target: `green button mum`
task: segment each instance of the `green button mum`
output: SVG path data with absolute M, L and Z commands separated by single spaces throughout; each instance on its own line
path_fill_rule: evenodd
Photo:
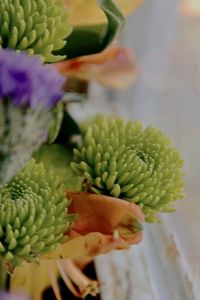
M 39 54 L 44 62 L 55 62 L 65 58 L 62 56 L 57 56 L 52 53 L 54 51 L 63 48 L 66 42 L 64 40 L 71 32 L 71 28 L 68 22 L 68 16 L 62 0 L 47 0 L 43 1 L 39 0 L 0 0 L 0 48 L 12 48 L 18 50 L 22 50 L 26 51 L 30 54 Z
M 43 163 L 37 164 L 32 159 L 20 173 L 13 178 L 10 183 L 0 190 L 0 260 L 4 260 L 14 266 L 20 264 L 23 260 L 32 261 L 38 258 L 42 254 L 54 250 L 56 246 L 66 240 L 64 234 L 68 229 L 74 216 L 66 214 L 70 202 L 65 198 L 64 188 L 59 179 L 54 173 L 44 168 Z
M 83 143 L 80 148 L 74 150 L 74 161 L 72 165 L 73 170 L 83 178 L 83 184 L 86 190 L 116 197 L 136 203 L 142 208 L 147 222 L 155 222 L 159 220 L 156 216 L 156 212 L 168 212 L 173 210 L 171 204 L 177 199 L 182 197 L 183 185 L 183 162 L 177 150 L 172 147 L 170 140 L 166 137 L 157 129 L 149 127 L 144 130 L 141 123 L 131 121 L 127 122 L 120 118 L 107 118 L 100 116 L 95 119 L 92 124 L 88 126 L 83 137 Z

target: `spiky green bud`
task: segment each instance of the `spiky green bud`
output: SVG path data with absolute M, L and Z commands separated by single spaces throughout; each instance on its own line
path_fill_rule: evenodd
M 144 212 L 146 221 L 150 222 L 154 222 L 158 221 L 155 215 L 158 212 L 166 212 L 171 211 L 171 203 L 182 196 L 183 184 L 183 173 L 182 169 L 183 163 L 178 151 L 173 148 L 169 139 L 164 136 L 158 129 L 152 128 L 143 129 L 141 123 L 132 121 L 126 122 L 120 118 L 107 118 L 100 116 L 93 121 L 84 134 L 82 147 L 74 150 L 74 161 L 72 165 L 73 170 L 83 178 L 86 189 L 134 202 L 140 206 Z
M 30 54 L 36 54 L 40 55 L 43 61 L 50 62 L 55 62 L 65 58 L 62 56 L 57 56 L 53 54 L 53 51 L 63 48 L 66 42 L 63 40 L 71 33 L 71 28 L 68 22 L 68 15 L 62 0 L 48 0 L 44 1 L 38 0 L 0 0 L 0 48 L 12 48 L 18 50 L 22 50 L 26 51 Z
M 23 170 L 18 173 L 7 185 L 0 190 L 0 258 L 15 266 L 22 262 L 23 260 L 32 261 L 37 258 L 40 254 L 54 250 L 58 243 L 62 243 L 66 239 L 64 233 L 68 230 L 72 220 L 72 216 L 67 214 L 67 210 L 70 202 L 65 198 L 64 186 L 60 184 L 59 178 L 52 172 L 48 169 L 45 169 L 42 163 L 36 164 L 34 160 L 30 160 Z

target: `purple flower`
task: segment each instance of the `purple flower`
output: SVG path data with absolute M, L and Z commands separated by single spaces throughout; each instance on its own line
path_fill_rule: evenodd
M 23 295 L 19 294 L 15 294 L 2 291 L 0 291 L 0 300 L 29 300 L 28 298 Z
M 48 109 L 55 105 L 61 98 L 63 94 L 62 87 L 64 80 L 62 76 L 58 74 L 56 70 L 46 65 L 43 65 L 40 60 L 38 56 L 30 56 L 24 52 L 17 53 L 16 51 L 9 49 L 5 49 L 0 51 L 0 99 L 9 98 L 15 106 L 27 105 L 34 109 L 38 105 Z

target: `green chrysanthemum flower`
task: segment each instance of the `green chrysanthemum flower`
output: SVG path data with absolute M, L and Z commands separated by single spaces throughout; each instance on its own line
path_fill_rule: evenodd
M 71 28 L 68 22 L 68 16 L 62 0 L 48 0 L 44 1 L 38 0 L 0 0 L 0 48 L 12 48 L 18 50 L 22 50 L 26 51 L 30 54 L 37 54 L 41 56 L 42 60 L 49 62 L 55 62 L 65 58 L 62 56 L 57 56 L 52 53 L 54 51 L 63 48 L 66 42 L 64 40 L 71 32 Z
M 36 164 L 34 160 L 31 160 L 22 171 L 17 174 L 7 185 L 0 190 L 0 259 L 7 261 L 14 266 L 18 265 L 22 260 L 31 261 L 35 260 L 41 254 L 54 250 L 56 246 L 66 240 L 64 233 L 69 229 L 73 216 L 66 213 L 70 202 L 65 198 L 64 187 L 60 183 L 59 177 L 55 176 L 55 174 L 44 167 L 42 163 Z
M 159 221 L 155 215 L 158 212 L 165 212 L 172 211 L 171 203 L 182 196 L 183 184 L 183 173 L 182 169 L 183 163 L 177 150 L 172 147 L 170 142 L 158 129 L 152 128 L 143 129 L 141 123 L 132 121 L 126 122 L 122 119 L 118 118 L 105 118 L 101 116 L 95 119 L 93 123 L 88 127 L 84 134 L 83 141 L 83 145 L 78 149 L 74 149 L 75 158 L 72 166 L 73 170 L 84 178 L 85 189 L 130 201 L 140 205 L 145 215 L 146 221 L 151 222 Z

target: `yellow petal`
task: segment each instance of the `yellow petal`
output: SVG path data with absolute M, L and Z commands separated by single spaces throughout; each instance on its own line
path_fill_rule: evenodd
M 103 11 L 99 8 L 98 3 L 96 0 L 64 0 L 66 4 L 68 11 L 69 9 L 70 20 L 73 26 L 89 25 L 94 24 L 104 23 L 108 22 Z M 142 1 L 143 0 L 116 0 L 116 3 L 126 16 L 132 13 Z
M 21 292 L 26 294 L 30 296 L 32 300 L 42 300 L 41 296 L 44 290 L 51 285 L 49 274 L 47 266 L 47 262 L 46 260 L 42 261 L 42 259 L 39 264 L 33 263 L 25 263 L 21 266 L 16 268 L 14 272 L 13 276 L 11 276 L 11 290 Z M 56 277 L 58 273 L 56 265 L 54 261 L 52 261 L 51 264 L 52 268 L 55 273 Z
M 122 249 L 127 249 L 131 246 L 127 242 L 120 237 L 116 239 L 114 237 L 110 236 L 97 232 L 87 233 L 85 236 L 77 236 L 73 238 L 64 244 L 58 246 L 54 252 L 43 255 L 43 259 L 61 259 L 59 258 L 68 259 L 77 259 L 91 257 L 91 258 L 96 256 L 102 254 L 109 252 L 113 250 Z M 142 232 L 135 234 L 136 243 L 140 242 L 142 238 Z
M 116 2 L 121 10 L 122 10 L 125 15 L 129 15 L 141 4 L 143 0 L 116 0 Z

